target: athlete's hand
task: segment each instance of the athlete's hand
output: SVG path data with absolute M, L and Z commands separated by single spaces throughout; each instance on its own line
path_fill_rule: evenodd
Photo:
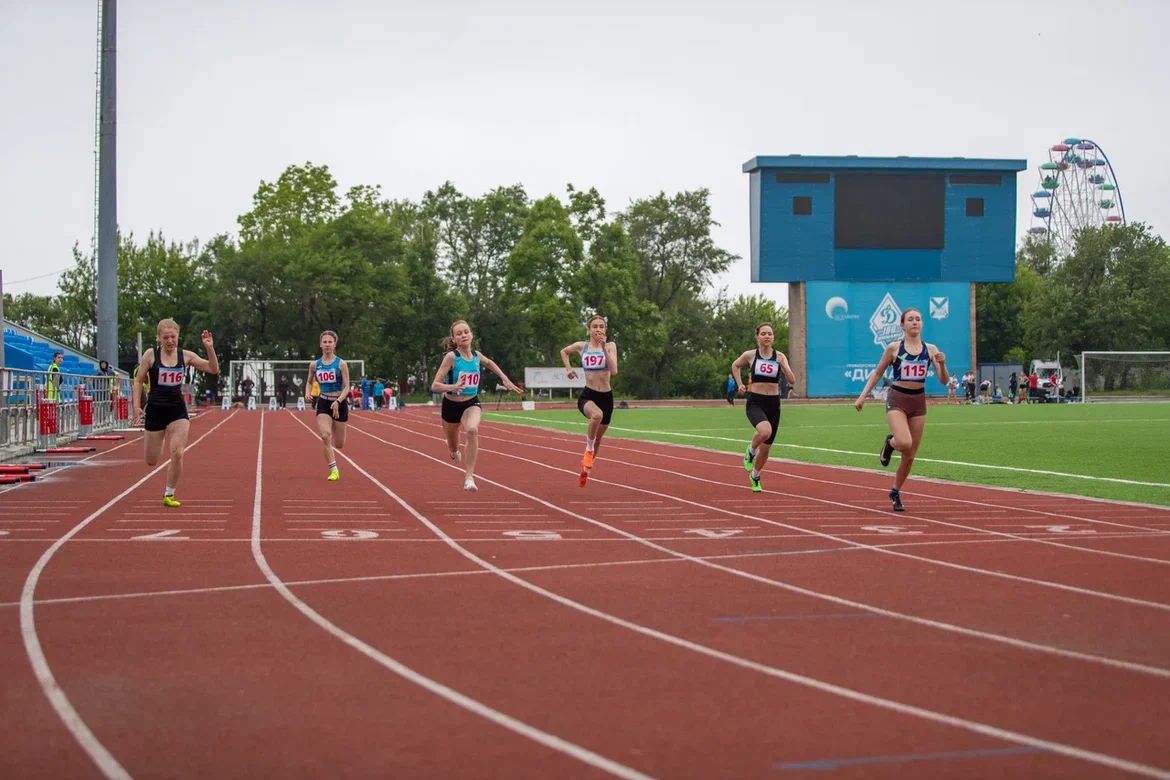
M 741 396 L 746 395 L 746 388 L 742 385 L 737 385 L 736 395 Z
M 213 337 L 211 332 L 205 329 L 201 333 L 201 340 L 206 350 L 210 350 L 213 349 Z
M 516 393 L 520 395 L 524 395 L 524 389 L 521 387 L 513 383 L 509 383 L 507 386 L 509 390 Z
M 340 401 L 336 400 L 333 400 L 331 406 L 331 414 L 334 419 L 338 419 L 340 411 Z
M 131 427 L 138 427 L 143 424 L 144 420 L 144 413 L 143 409 L 135 409 L 134 412 L 131 423 Z
M 859 396 L 855 401 L 853 405 L 856 410 L 860 412 L 862 410 L 866 400 L 864 396 Z
M 574 381 L 577 377 L 577 372 L 573 369 L 567 369 L 566 374 L 567 378 Z
M 935 363 L 940 366 L 945 363 L 945 354 L 941 351 L 936 351 L 934 358 Z

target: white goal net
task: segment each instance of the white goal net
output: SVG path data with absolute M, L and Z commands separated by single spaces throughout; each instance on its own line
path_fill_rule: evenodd
M 1081 369 L 1080 375 L 1081 381 L 1080 395 L 1082 401 L 1170 401 L 1170 352 L 1102 352 L 1083 352 L 1080 357 Z
M 304 396 L 309 364 L 313 357 L 297 360 L 286 360 L 251 359 L 229 361 L 228 387 L 223 390 L 234 401 L 246 402 L 249 397 L 255 398 L 259 405 L 267 404 L 270 399 L 276 399 L 278 405 L 296 405 L 296 398 Z M 353 360 L 346 358 L 351 383 L 359 383 L 364 373 L 364 360 Z

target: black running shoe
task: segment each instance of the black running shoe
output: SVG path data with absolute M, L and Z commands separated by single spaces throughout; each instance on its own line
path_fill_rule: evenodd
M 888 434 L 885 439 L 884 444 L 879 457 L 881 465 L 884 467 L 889 465 L 894 449 L 892 445 L 893 434 Z
M 904 512 L 905 510 L 900 498 L 900 491 L 896 488 L 891 488 L 888 494 L 892 504 L 893 511 L 898 512 Z

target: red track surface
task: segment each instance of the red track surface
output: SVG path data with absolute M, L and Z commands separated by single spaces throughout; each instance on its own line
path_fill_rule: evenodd
M 647 443 L 606 440 L 587 487 L 576 487 L 579 436 L 485 423 L 475 495 L 462 491 L 462 473 L 446 458 L 436 414 L 420 407 L 396 414 L 355 414 L 337 483 L 327 483 L 309 413 L 207 413 L 195 419 L 176 511 L 160 506 L 164 474 L 142 466 L 139 440 L 100 443 L 98 453 L 33 483 L 0 488 L 0 655 L 5 672 L 0 707 L 1 777 L 407 777 L 620 776 L 705 777 L 1166 777 L 1170 768 L 1170 510 L 910 480 L 904 516 L 887 512 L 888 474 L 772 462 L 764 475 L 765 494 L 753 494 L 734 455 Z

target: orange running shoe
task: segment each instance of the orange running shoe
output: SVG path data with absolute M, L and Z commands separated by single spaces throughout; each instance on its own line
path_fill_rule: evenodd
M 582 468 L 587 471 L 593 467 L 594 463 L 594 453 L 591 451 L 586 451 L 583 456 L 582 461 Z
M 587 471 L 582 470 L 579 475 L 578 482 L 579 480 L 579 486 L 583 488 L 585 486 L 589 476 Z

